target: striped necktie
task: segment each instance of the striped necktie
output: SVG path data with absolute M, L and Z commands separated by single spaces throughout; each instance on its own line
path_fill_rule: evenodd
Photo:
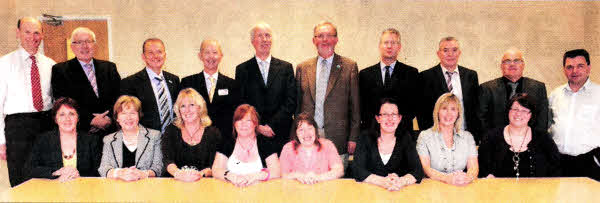
M 171 121 L 171 117 L 170 113 L 171 111 L 169 103 L 168 105 L 167 91 L 163 82 L 165 80 L 161 77 L 155 77 L 155 79 L 159 82 L 158 84 L 158 88 L 159 100 L 158 105 L 160 113 L 161 123 L 161 131 L 164 132 L 165 128 L 169 125 Z
M 90 64 L 86 64 L 84 65 L 86 72 L 85 70 L 88 79 L 97 97 L 99 96 L 98 93 L 97 83 L 95 75 L 95 72 L 93 68 L 91 62 Z
M 447 85 L 449 92 L 452 92 L 453 88 L 452 83 L 452 77 L 455 72 L 453 72 L 447 71 L 446 73 L 448 77 L 447 78 L 446 83 L 447 81 Z

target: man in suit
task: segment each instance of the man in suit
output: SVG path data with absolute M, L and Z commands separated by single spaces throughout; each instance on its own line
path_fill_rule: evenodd
M 412 130 L 412 122 L 415 116 L 418 95 L 417 88 L 418 69 L 397 61 L 398 54 L 401 49 L 401 37 L 399 31 L 393 28 L 388 28 L 382 32 L 379 44 L 379 49 L 381 57 L 381 62 L 360 71 L 359 76 L 359 81 L 361 100 L 361 130 L 369 129 L 374 121 L 375 115 L 379 114 L 378 104 L 382 98 L 392 98 L 399 102 L 398 105 L 402 118 L 400 126 L 407 130 Z
M 240 84 L 244 84 L 240 88 L 241 102 L 250 104 L 255 107 L 260 116 L 260 120 L 258 128 L 258 132 L 265 136 L 273 138 L 274 142 L 277 146 L 277 151 L 280 152 L 284 144 L 289 140 L 290 128 L 292 124 L 292 116 L 296 108 L 296 90 L 293 67 L 291 63 L 276 58 L 271 56 L 270 52 L 272 41 L 272 31 L 269 25 L 265 23 L 258 23 L 250 30 L 251 42 L 255 50 L 255 56 L 236 67 L 235 80 Z
M 296 115 L 305 112 L 313 114 L 318 126 L 318 131 L 321 136 L 330 140 L 334 143 L 344 163 L 346 169 L 348 155 L 354 152 L 360 129 L 360 124 L 358 76 L 358 70 L 356 62 L 348 58 L 339 55 L 335 53 L 335 46 L 338 40 L 337 33 L 337 29 L 331 22 L 321 22 L 314 27 L 313 44 L 317 47 L 318 56 L 307 60 L 298 65 L 296 71 L 296 77 L 298 92 L 298 104 Z
M 121 95 L 128 95 L 137 97 L 142 102 L 142 111 L 143 115 L 140 120 L 141 124 L 146 127 L 164 132 L 164 129 L 173 121 L 173 105 L 177 97 L 179 90 L 179 77 L 175 75 L 163 70 L 163 66 L 166 59 L 166 55 L 164 43 L 159 38 L 149 38 L 143 42 L 143 51 L 140 57 L 145 61 L 146 67 L 140 71 L 122 80 L 120 89 Z
M 535 119 L 535 128 L 545 131 L 548 129 L 548 102 L 545 84 L 531 78 L 523 77 L 523 71 L 525 67 L 525 63 L 523 53 L 514 47 L 505 51 L 501 63 L 502 77 L 497 78 L 486 82 L 481 85 L 479 96 L 479 107 L 478 116 L 481 123 L 481 133 L 485 133 L 488 130 L 499 127 L 504 127 L 509 123 L 507 115 L 508 110 L 507 107 L 513 104 L 507 104 L 508 100 L 517 93 L 525 93 L 538 103 L 536 105 L 537 112 L 533 112 L 532 119 Z
M 30 156 L 33 143 L 41 133 L 51 129 L 53 122 L 48 112 L 52 108 L 51 77 L 51 70 L 55 62 L 38 51 L 43 38 L 42 23 L 35 18 L 25 17 L 18 20 L 17 24 L 16 35 L 20 45 L 18 49 L 10 53 L 0 57 L 0 92 L 0 159 L 6 159 L 11 188 L 29 179 L 28 167 L 24 167 L 26 159 Z
M 223 55 L 221 49 L 220 44 L 215 40 L 203 40 L 198 55 L 199 59 L 203 62 L 204 68 L 202 72 L 186 77 L 182 79 L 182 88 L 186 88 L 190 87 L 194 89 L 205 99 L 209 116 L 213 122 L 213 125 L 219 129 L 223 137 L 231 137 L 233 130 L 233 113 L 239 104 L 239 86 L 236 81 L 218 72 L 219 65 Z
M 97 136 L 97 140 L 100 144 L 103 136 L 111 132 L 111 124 L 112 108 L 119 95 L 119 85 L 121 78 L 114 63 L 93 58 L 96 46 L 96 40 L 95 33 L 87 27 L 78 27 L 71 33 L 71 48 L 76 57 L 73 59 L 54 65 L 52 72 L 52 90 L 54 98 L 67 97 L 74 99 L 77 103 L 79 107 L 79 129 L 88 132 L 92 135 Z
M 433 126 L 433 112 L 434 106 L 438 98 L 444 93 L 451 92 L 457 96 L 461 102 L 461 107 L 463 110 L 463 114 L 458 116 L 463 117 L 463 124 L 462 129 L 465 129 L 473 134 L 476 141 L 480 141 L 478 135 L 477 137 L 479 121 L 477 121 L 478 93 L 479 86 L 477 72 L 459 65 L 458 62 L 461 52 L 458 40 L 453 37 L 446 37 L 441 39 L 437 53 L 440 63 L 430 69 L 423 71 L 419 74 L 419 86 L 421 90 L 420 108 L 418 118 L 419 129 L 424 130 Z

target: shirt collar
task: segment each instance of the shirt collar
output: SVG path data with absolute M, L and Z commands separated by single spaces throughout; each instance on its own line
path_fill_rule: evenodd
M 21 60 L 25 61 L 26 60 L 31 60 L 28 58 L 32 55 L 28 53 L 23 47 L 19 45 L 19 49 L 18 47 L 17 51 L 20 55 Z M 40 53 L 39 51 L 33 56 L 35 56 L 38 61 L 39 59 Z
M 502 81 L 506 84 L 508 84 L 509 82 L 513 82 L 507 78 L 503 76 L 502 77 Z M 514 83 L 520 84 L 522 83 L 523 77 L 521 77 Z
M 447 71 L 448 73 L 449 71 L 447 68 L 440 64 L 441 69 L 442 67 L 442 71 L 445 75 Z M 454 73 L 459 74 L 458 64 L 457 66 L 454 70 Z
M 389 65 L 390 67 L 390 72 L 393 72 L 395 66 L 397 62 L 398 61 L 395 61 Z M 383 73 L 384 71 L 385 73 L 385 67 L 388 65 L 384 65 L 386 64 L 382 61 L 380 63 L 380 67 Z
M 327 61 L 327 65 L 329 66 L 332 65 L 333 59 L 333 58 L 335 54 L 334 54 L 328 58 L 324 59 Z M 318 57 L 318 61 L 317 63 L 321 62 L 324 58 L 319 55 Z
M 205 80 L 209 80 L 209 78 L 212 78 L 217 79 L 218 71 L 211 75 L 210 75 L 204 71 L 203 70 L 203 74 L 205 78 Z
M 592 83 L 589 77 L 588 77 L 586 81 L 582 87 L 577 91 L 579 92 L 586 93 L 588 90 L 592 88 Z M 564 88 L 564 91 L 567 92 L 571 93 L 575 93 L 571 88 L 568 83 L 567 83 Z
M 94 62 L 93 58 L 92 58 L 89 63 L 86 63 L 77 59 L 77 60 L 84 69 L 86 64 L 91 64 L 93 69 L 94 65 L 93 62 Z M 162 74 L 162 71 L 161 72 Z
M 155 72 L 150 69 L 151 68 L 146 67 L 146 72 L 147 70 L 148 75 L 151 79 L 155 79 L 155 77 L 164 78 L 163 75 L 163 71 L 161 70 L 160 74 L 157 75 Z
M 268 63 L 266 64 L 270 64 L 271 60 L 271 55 L 270 55 L 265 59 L 267 60 L 263 60 Z M 255 58 L 258 64 L 260 64 L 260 62 L 264 61 L 259 58 L 260 57 L 255 56 Z

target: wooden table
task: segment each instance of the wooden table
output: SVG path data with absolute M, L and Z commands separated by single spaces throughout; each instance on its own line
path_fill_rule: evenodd
M 180 201 L 207 202 L 300 202 L 304 203 L 315 202 L 465 202 L 600 202 L 600 183 L 587 178 L 573 178 L 501 179 L 480 179 L 465 187 L 458 187 L 425 178 L 421 184 L 408 186 L 399 191 L 392 192 L 366 183 L 358 183 L 351 179 L 342 179 L 325 182 L 313 185 L 304 185 L 292 180 L 273 180 L 244 188 L 238 188 L 229 183 L 214 179 L 203 179 L 197 182 L 191 183 L 178 182 L 170 178 L 155 178 L 143 180 L 136 182 L 126 182 L 101 178 L 81 178 L 65 183 L 60 183 L 54 180 L 34 179 L 28 181 L 3 193 L 0 197 L 0 201 L 20 201 L 33 202 L 37 201 L 82 202 L 102 201 L 107 202 L 145 202 L 149 201 L 166 202 Z

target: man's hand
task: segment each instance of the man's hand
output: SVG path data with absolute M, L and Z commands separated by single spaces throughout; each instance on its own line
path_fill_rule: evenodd
M 271 128 L 270 126 L 266 125 L 259 125 L 258 128 L 258 132 L 267 137 L 271 137 L 275 136 L 275 134 Z
M 101 129 L 105 129 L 107 127 L 111 124 L 111 119 L 107 116 L 108 112 L 108 111 L 103 112 L 105 113 L 98 114 L 94 113 L 93 115 L 94 117 L 91 121 L 90 125 L 97 128 Z
M 356 146 L 356 142 L 352 141 L 349 141 L 348 144 L 348 153 L 350 154 L 354 154 L 354 153 Z

